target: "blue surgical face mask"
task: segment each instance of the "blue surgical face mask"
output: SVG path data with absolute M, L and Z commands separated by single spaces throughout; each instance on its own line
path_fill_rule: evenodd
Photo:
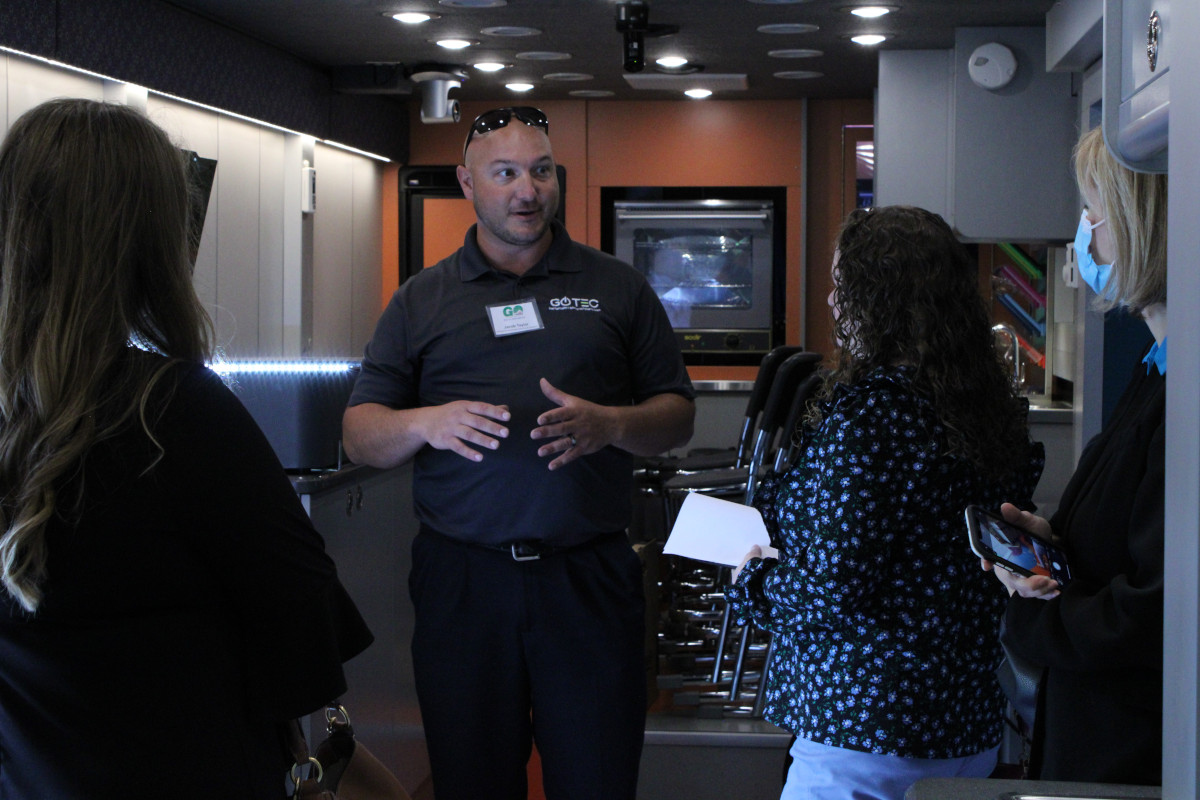
M 1092 230 L 1105 223 L 1103 219 L 1093 224 L 1088 220 L 1086 208 L 1082 213 L 1074 242 L 1079 273 L 1084 282 L 1098 294 L 1104 296 L 1105 289 L 1111 276 L 1112 265 L 1098 265 L 1090 253 L 1090 247 L 1092 239 Z

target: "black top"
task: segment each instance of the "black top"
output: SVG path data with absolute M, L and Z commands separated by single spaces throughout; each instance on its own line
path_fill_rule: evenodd
M 530 436 L 538 415 L 554 407 L 538 386 L 542 376 L 563 392 L 603 405 L 629 405 L 666 392 L 694 396 L 671 326 L 653 290 L 635 269 L 593 248 L 572 242 L 561 224 L 553 223 L 554 240 L 545 257 L 522 277 L 490 268 L 478 248 L 473 225 L 460 251 L 407 280 L 392 297 L 368 346 L 349 405 L 377 403 L 396 408 L 434 406 L 457 400 L 478 400 L 510 407 L 509 437 L 476 464 L 452 452 L 425 447 L 416 454 L 414 476 L 415 511 L 422 522 L 443 534 L 466 540 L 498 544 L 521 539 L 542 540 L 555 545 L 571 545 L 628 526 L 631 507 L 632 457 L 611 446 L 551 473 Z M 496 306 L 502 319 L 505 305 L 533 298 L 543 328 L 497 337 L 487 307 Z
M 87 498 L 77 523 L 55 518 L 47 534 L 49 577 L 40 611 L 30 617 L 5 592 L 0 595 L 0 798 L 214 797 L 263 798 L 283 796 L 287 766 L 276 723 L 314 710 L 346 690 L 341 663 L 365 648 L 372 640 L 269 445 L 241 404 L 211 371 L 194 365 L 174 367 L 165 384 L 178 385 L 153 429 L 165 455 L 148 470 L 156 451 L 137 425 L 92 450 L 83 473 Z
M 838 384 L 823 405 L 820 426 L 804 428 L 797 466 L 767 477 L 754 497 L 780 558 L 751 559 L 726 594 L 738 619 L 774 633 L 774 652 L 766 688 L 764 717 L 802 738 L 832 747 L 917 759 L 970 757 L 996 745 L 1002 736 L 1003 697 L 994 673 L 1002 655 L 995 633 L 1006 600 L 1002 586 L 982 569 L 967 544 L 962 510 L 971 503 L 996 510 L 1005 499 L 1027 506 L 1045 461 L 1041 444 L 1029 445 L 1025 466 L 1001 480 L 985 475 L 977 466 L 948 451 L 946 430 L 929 399 L 915 388 L 911 366 L 878 369 L 852 385 Z
M 1159 785 L 1161 781 L 1161 746 L 1163 615 L 1165 441 L 1165 377 L 1139 363 L 1106 428 L 1087 445 L 1051 522 L 1054 532 L 1064 537 L 1073 579 L 1057 598 L 1047 601 L 1014 597 L 1008 605 L 1006 644 L 1032 662 L 1049 666 L 1037 724 L 1034 768 L 1041 761 L 1040 777 L 1046 779 Z

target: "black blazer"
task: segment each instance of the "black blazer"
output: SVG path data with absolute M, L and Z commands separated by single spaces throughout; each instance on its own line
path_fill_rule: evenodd
M 1037 721 L 1032 765 L 1036 778 L 1155 785 L 1161 784 L 1162 663 L 1165 441 L 1165 377 L 1139 363 L 1109 422 L 1084 451 L 1050 525 L 1065 540 L 1074 580 L 1057 598 L 1047 601 L 1012 597 L 1006 613 L 1006 645 L 1047 669 Z

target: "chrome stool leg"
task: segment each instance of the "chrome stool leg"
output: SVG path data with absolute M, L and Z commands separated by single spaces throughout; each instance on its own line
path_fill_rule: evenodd
M 768 633 L 769 638 L 768 644 L 760 674 L 760 678 L 753 710 L 752 716 L 756 718 L 761 718 L 763 713 L 765 702 L 765 691 L 775 645 L 774 636 Z

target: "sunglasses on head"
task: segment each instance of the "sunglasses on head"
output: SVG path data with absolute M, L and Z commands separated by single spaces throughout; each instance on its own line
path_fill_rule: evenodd
M 548 120 L 545 114 L 538 108 L 526 106 L 499 108 L 480 114 L 472 123 L 466 137 L 463 148 L 464 160 L 467 148 L 476 134 L 484 134 L 507 126 L 514 117 L 527 125 L 539 128 L 548 133 Z

